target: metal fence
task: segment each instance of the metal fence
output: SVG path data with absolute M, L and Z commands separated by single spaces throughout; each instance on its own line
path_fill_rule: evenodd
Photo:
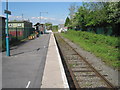
M 34 28 L 31 28 L 31 27 L 26 27 L 26 28 L 8 28 L 8 31 L 9 31 L 9 41 L 10 41 L 10 44 L 14 43 L 14 42 L 17 42 L 18 40 L 21 40 L 26 38 L 32 34 L 33 34 L 34 31 Z M 2 40 L 0 40 L 0 44 L 2 45 L 0 46 L 0 50 L 1 50 L 1 47 L 3 49 L 5 48 L 5 37 L 6 37 L 6 34 L 5 33 L 2 33 L 1 37 L 2 36 Z M 5 32 L 5 28 L 1 30 L 0 30 Z M 1 44 L 2 43 L 2 44 Z
M 24 28 L 9 28 L 9 35 L 11 40 L 15 39 L 18 40 L 24 39 L 28 37 L 28 35 L 29 37 L 31 33 L 32 34 L 34 30 L 35 29 L 30 27 L 26 27 Z
M 100 26 L 102 27 L 95 26 L 97 27 L 87 27 L 83 29 L 81 28 L 76 28 L 73 30 L 80 31 L 78 30 L 82 31 L 93 32 L 91 33 L 101 34 L 105 35 L 114 36 L 116 35 L 117 31 L 117 26 L 112 27 L 114 26 L 108 26 L 104 27 L 106 26 Z M 115 32 L 116 29 L 116 33 Z
M 100 27 L 88 28 L 87 29 L 88 32 L 92 32 L 98 34 L 111 35 L 112 35 L 112 32 L 113 28 L 109 26 L 110 27 Z

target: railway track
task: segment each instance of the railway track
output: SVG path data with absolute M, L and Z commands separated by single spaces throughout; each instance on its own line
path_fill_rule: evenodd
M 67 73 L 67 77 L 69 76 L 69 80 L 70 78 L 71 80 L 72 81 L 68 80 L 69 83 L 71 83 L 71 81 L 73 82 L 70 87 L 73 88 L 77 88 L 75 89 L 82 88 L 106 88 L 106 89 L 108 88 L 112 90 L 117 90 L 106 78 L 105 79 L 106 75 L 103 75 L 98 72 L 100 71 L 98 71 L 84 58 L 78 53 L 77 52 L 74 48 L 71 48 L 73 47 L 69 45 L 59 34 L 55 34 L 55 36 L 59 49 L 60 52 L 62 56 L 64 65 L 66 69 L 65 69 Z M 69 71 L 70 76 L 68 74 Z

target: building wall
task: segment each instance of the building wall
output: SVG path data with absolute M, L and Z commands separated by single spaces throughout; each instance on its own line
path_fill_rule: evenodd
M 24 27 L 32 27 L 32 23 L 30 22 L 24 22 Z
M 2 51 L 2 47 L 5 48 L 5 18 L 0 16 L 0 51 Z
M 23 30 L 24 26 L 24 23 L 22 22 L 10 22 L 8 23 L 9 29 L 9 34 L 13 36 L 11 37 L 19 37 L 23 36 L 23 34 L 24 28 Z
M 32 24 L 32 23 L 27 21 L 12 21 L 14 22 L 9 22 L 9 32 L 12 36 L 16 37 L 20 37 L 19 36 L 21 37 L 22 35 L 24 39 L 25 38 L 27 37 L 31 34 Z
M 64 28 L 64 24 L 59 24 L 58 27 L 58 29 Z
M 24 28 L 24 23 L 22 22 L 15 22 L 17 23 L 13 22 L 9 22 L 8 26 L 10 27 L 8 28 L 17 28 L 15 27 L 20 28 Z
M 5 18 L 4 17 L 0 17 L 0 38 L 4 33 L 5 35 Z
M 25 27 L 24 32 L 24 36 L 28 37 L 32 32 L 32 23 L 30 22 L 24 22 L 24 29 Z

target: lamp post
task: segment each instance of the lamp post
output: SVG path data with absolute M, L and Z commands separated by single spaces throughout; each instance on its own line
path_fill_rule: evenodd
M 6 10 L 3 12 L 6 13 L 6 32 L 5 30 L 6 34 L 6 56 L 10 56 L 10 52 L 9 43 L 9 38 L 8 25 L 8 15 L 11 15 L 11 13 L 12 12 L 8 11 L 8 0 L 6 0 Z
M 41 14 L 44 13 L 49 13 L 47 12 L 40 12 L 40 25 L 41 23 Z
M 44 13 L 49 13 L 47 12 L 40 12 L 40 25 L 41 23 L 41 14 Z M 40 33 L 39 35 L 41 35 L 41 30 Z

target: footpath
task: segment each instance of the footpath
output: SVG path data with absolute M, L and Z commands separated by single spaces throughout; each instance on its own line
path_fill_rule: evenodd
M 2 88 L 39 88 L 37 89 L 44 88 L 63 88 L 67 89 L 69 88 L 65 73 L 63 67 L 62 63 L 58 50 L 53 33 L 49 34 L 44 34 L 37 38 L 33 40 L 28 41 L 19 45 L 10 48 L 11 55 L 10 57 L 6 56 L 6 52 L 2 52 L 2 73 L 2 78 L 1 77 L 0 80 L 2 79 L 2 84 Z
M 25 41 L 25 42 L 18 45 L 10 48 L 10 57 L 6 56 L 6 52 L 2 52 L 2 87 L 5 88 L 40 88 L 42 80 L 44 69 L 47 53 L 48 49 L 50 34 L 44 34 L 39 37 L 32 40 Z
M 41 88 L 64 88 L 68 89 L 69 88 L 65 73 L 62 63 L 59 52 L 58 51 L 58 50 L 55 40 L 53 33 L 52 33 L 50 37 L 49 45 L 46 59 L 45 67 L 43 75 L 42 83 Z

